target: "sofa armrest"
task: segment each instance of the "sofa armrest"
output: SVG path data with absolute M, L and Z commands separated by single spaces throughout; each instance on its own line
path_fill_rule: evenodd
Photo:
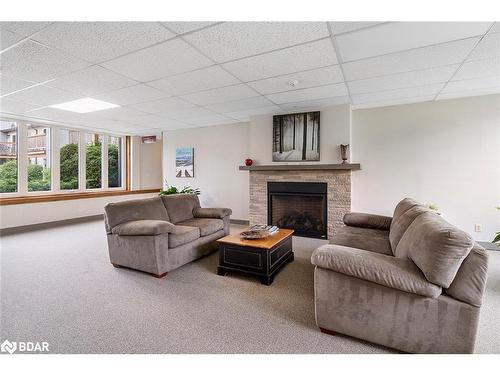
M 415 264 L 410 259 L 401 259 L 391 256 L 353 248 L 337 245 L 323 245 L 315 250 L 312 255 L 311 260 L 312 264 L 318 267 L 331 270 L 349 276 L 368 281 L 384 286 L 406 292 L 421 295 L 427 297 L 437 298 L 442 292 L 441 287 L 429 282 Z
M 171 223 L 166 221 L 156 220 L 137 220 L 120 224 L 112 228 L 111 232 L 118 235 L 125 236 L 147 236 L 163 234 L 168 233 L 172 233 L 175 229 L 175 225 Z
M 193 210 L 193 216 L 196 218 L 214 218 L 221 219 L 232 214 L 232 210 L 228 208 L 205 208 L 195 207 Z
M 343 220 L 345 225 L 357 227 L 367 228 L 374 229 L 389 230 L 392 221 L 392 217 L 385 216 L 372 214 L 352 212 L 345 214 Z

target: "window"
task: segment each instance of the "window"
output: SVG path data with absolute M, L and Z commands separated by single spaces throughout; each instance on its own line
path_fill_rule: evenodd
M 75 190 L 79 188 L 79 139 L 80 133 L 77 131 L 62 129 L 64 130 L 60 130 L 60 190 Z
M 27 139 L 28 175 L 28 192 L 39 191 L 47 191 L 51 190 L 51 129 L 48 127 L 39 125 L 27 124 Z
M 17 191 L 17 183 L 18 179 L 17 166 L 17 126 L 16 122 L 0 120 L 0 193 L 9 193 Z
M 85 134 L 86 158 L 86 188 L 91 189 L 102 188 L 102 148 L 103 136 L 99 134 Z
M 122 187 L 122 164 L 121 159 L 122 155 L 121 146 L 121 137 L 108 136 L 108 187 L 111 188 Z

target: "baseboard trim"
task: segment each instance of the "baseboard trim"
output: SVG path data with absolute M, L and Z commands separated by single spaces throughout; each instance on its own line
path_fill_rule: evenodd
M 62 226 L 88 222 L 98 220 L 103 220 L 103 214 L 98 214 L 96 215 L 88 216 L 57 221 L 19 226 L 15 227 L 0 229 L 0 235 L 2 236 L 20 233 L 29 231 L 47 229 Z M 103 227 L 104 229 L 104 222 Z
M 230 223 L 232 224 L 241 225 L 249 225 L 249 220 L 232 219 L 230 219 Z

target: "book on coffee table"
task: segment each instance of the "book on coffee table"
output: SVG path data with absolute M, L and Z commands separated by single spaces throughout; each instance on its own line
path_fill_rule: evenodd
M 258 224 L 251 227 L 250 230 L 255 231 L 265 231 L 271 234 L 277 233 L 279 230 L 280 229 L 276 226 L 274 226 Z

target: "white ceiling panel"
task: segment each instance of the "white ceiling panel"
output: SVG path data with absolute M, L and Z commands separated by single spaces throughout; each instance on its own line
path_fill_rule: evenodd
M 333 34 L 336 35 L 343 33 L 350 32 L 361 29 L 374 26 L 383 23 L 381 22 L 329 22 Z
M 459 64 L 417 71 L 396 74 L 361 80 L 348 82 L 348 84 L 351 94 L 357 94 L 388 90 L 426 85 L 437 83 L 445 83 L 451 78 L 458 68 Z
M 41 85 L 33 87 L 12 94 L 8 96 L 10 99 L 24 102 L 41 106 L 47 106 L 61 103 L 74 100 L 81 98 L 81 95 L 70 92 L 56 88 Z
M 433 95 L 437 95 L 439 91 L 443 88 L 443 84 L 433 84 L 435 85 L 430 85 L 411 88 L 400 89 L 394 90 L 382 91 L 375 93 L 360 94 L 356 94 L 351 96 L 355 105 L 360 104 L 382 102 L 386 102 L 394 100 L 421 97 L 428 97 Z
M 93 113 L 81 114 L 63 110 L 52 108 L 46 107 L 48 108 L 42 108 L 29 112 L 28 115 L 32 118 L 54 121 L 67 125 L 76 124 L 89 127 L 97 127 L 94 122 L 99 118 Z
M 275 49 L 282 48 L 326 37 L 329 35 L 326 23 L 322 22 L 227 22 L 184 36 L 188 41 L 208 56 L 219 63 L 267 52 Z
M 25 37 L 29 36 L 37 32 L 51 24 L 51 22 L 0 22 L 0 28 L 5 29 Z
M 500 56 L 500 33 L 492 33 L 494 34 L 489 34 L 484 37 L 471 54 L 468 58 L 468 61 L 496 57 Z
M 18 42 L 24 38 L 20 35 L 12 32 L 5 29 L 0 28 L 0 51 L 2 51 Z
M 169 77 L 147 83 L 152 86 L 175 95 L 182 95 L 190 93 L 232 85 L 239 83 L 240 81 L 217 65 L 205 68 L 191 72 Z
M 489 33 L 496 33 L 500 32 L 500 22 L 495 22 L 491 29 L 490 29 Z
M 281 108 L 277 106 L 273 105 L 272 106 L 268 106 L 260 108 L 256 108 L 232 112 L 225 113 L 226 116 L 233 118 L 240 121 L 249 121 L 250 117 L 253 116 L 267 114 L 277 114 L 282 112 Z
M 348 94 L 347 89 L 344 83 L 338 83 L 340 84 L 335 84 L 311 88 L 267 95 L 269 99 L 278 104 L 296 102 L 326 98 L 340 96 L 344 96 Z
M 89 66 L 89 64 L 81 60 L 67 56 L 55 50 L 50 49 L 47 47 L 31 41 L 27 41 L 3 53 L 0 60 L 0 71 L 4 74 L 13 78 L 22 79 L 37 82 L 45 81 Z
M 500 76 L 492 76 L 494 77 L 481 78 L 468 80 L 456 81 L 449 82 L 443 90 L 442 93 L 448 93 L 459 92 L 469 90 L 484 89 L 497 87 L 500 88 Z
M 34 85 L 34 83 L 32 82 L 17 79 L 5 76 L 6 75 L 0 75 L 0 96 L 2 96 L 15 91 Z
M 164 41 L 175 35 L 159 24 L 152 22 L 58 22 L 49 26 L 36 35 L 33 39 L 64 51 L 74 56 L 93 62 L 100 62 L 111 59 L 147 46 Z
M 213 115 L 206 116 L 195 118 L 191 118 L 186 120 L 187 123 L 191 125 L 198 126 L 204 126 L 219 125 L 232 123 L 236 123 L 237 121 L 231 118 L 221 115 L 215 114 Z
M 238 85 L 230 86 L 209 90 L 204 91 L 182 96 L 185 99 L 195 104 L 202 105 L 207 105 L 219 103 L 252 97 L 259 95 L 254 91 L 244 84 L 240 84 Z
M 141 124 L 145 124 L 149 121 L 154 121 L 158 119 L 157 117 L 150 114 L 139 111 L 138 110 L 126 107 L 120 107 L 116 108 L 108 109 L 100 111 L 94 113 L 103 118 L 108 119 L 123 121 L 134 125 Z
M 164 25 L 177 34 L 182 34 L 203 28 L 218 23 L 216 22 L 191 22 L 187 21 L 189 22 L 162 22 Z
M 460 63 L 465 59 L 479 39 L 478 37 L 466 40 L 448 43 L 442 45 L 427 47 L 410 51 L 376 57 L 354 62 L 343 64 L 344 73 L 347 81 L 357 80 L 367 78 L 391 74 L 425 69 L 434 67 Z
M 0 98 L 0 113 L 2 112 L 6 113 L 23 114 L 27 112 L 35 109 L 39 107 L 39 106 L 34 105 L 13 100 L 12 100 L 8 98 Z
M 55 87 L 87 96 L 91 96 L 97 94 L 122 88 L 138 84 L 138 82 L 99 66 L 95 65 L 90 67 L 54 80 L 47 84 L 49 86 Z
M 241 100 L 231 101 L 207 106 L 207 108 L 216 112 L 224 113 L 227 112 L 233 112 L 269 106 L 274 104 L 263 96 L 259 96 Z
M 500 92 L 500 86 L 498 87 L 486 88 L 478 89 L 474 89 L 461 91 L 449 93 L 444 93 L 440 94 L 437 98 L 437 100 L 454 99 L 454 98 L 469 97 L 486 95 L 499 94 Z
M 318 41 L 292 47 L 277 51 L 224 64 L 224 67 L 243 81 L 251 81 L 302 71 L 338 64 L 335 53 L 331 41 L 328 39 Z
M 165 112 L 165 115 L 173 119 L 177 120 L 188 121 L 187 119 L 195 118 L 208 117 L 216 115 L 216 113 L 206 108 L 200 107 L 191 107 L 189 108 L 173 110 L 175 109 L 168 110 L 168 112 Z
M 486 77 L 491 76 L 500 76 L 500 57 L 487 59 L 471 61 L 463 64 L 453 78 L 453 80 L 466 80 L 470 79 Z
M 377 101 L 366 103 L 355 105 L 353 105 L 353 109 L 375 108 L 380 107 L 392 106 L 397 105 L 412 104 L 422 102 L 432 101 L 434 99 L 434 95 L 427 96 L 423 96 L 407 98 L 399 99 L 393 99 L 387 100 Z
M 461 39 L 484 35 L 492 24 L 487 22 L 396 22 L 386 24 L 371 28 L 361 30 L 351 33 L 340 35 L 336 38 L 340 54 L 345 62 L 349 61 L 401 51 Z
M 280 104 L 280 106 L 283 110 L 290 111 L 308 110 L 324 108 L 324 107 L 350 103 L 350 99 L 349 96 L 337 96 L 339 97 L 327 98 L 325 99 L 309 100 L 298 102 Z
M 287 91 L 317 86 L 334 83 L 343 82 L 343 76 L 339 65 L 334 66 L 331 66 L 307 71 L 294 73 L 277 77 L 247 83 L 261 94 L 267 94 Z M 289 84 L 291 81 L 298 81 L 298 83 L 295 87 Z
M 182 40 L 178 39 L 174 39 L 164 43 L 147 48 L 102 64 L 100 64 L 112 70 L 142 82 L 152 81 L 163 77 L 186 72 L 208 66 L 213 64 L 211 61 L 199 53 Z
M 129 105 L 156 100 L 170 96 L 170 95 L 164 92 L 146 85 L 142 84 L 127 87 L 120 89 L 93 96 L 97 99 L 120 105 Z
M 169 111 L 174 111 L 186 109 L 196 107 L 193 104 L 178 98 L 175 97 L 171 98 L 167 98 L 154 101 L 137 104 L 130 106 L 136 109 L 142 111 L 154 114 L 164 114 L 168 115 Z

